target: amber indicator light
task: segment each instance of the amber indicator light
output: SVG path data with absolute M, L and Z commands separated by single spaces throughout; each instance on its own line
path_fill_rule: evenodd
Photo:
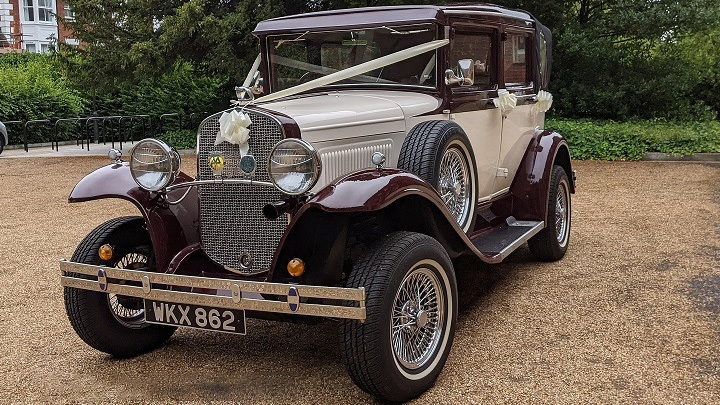
M 295 258 L 288 262 L 287 269 L 289 274 L 294 277 L 298 277 L 302 275 L 304 272 L 305 264 L 301 259 Z
M 113 250 L 112 246 L 108 244 L 103 244 L 98 250 L 98 255 L 101 260 L 105 261 L 109 261 L 113 256 Z

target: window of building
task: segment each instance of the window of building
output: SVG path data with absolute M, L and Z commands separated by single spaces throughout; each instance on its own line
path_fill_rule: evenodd
M 50 44 L 45 43 L 41 43 L 43 44 L 40 44 L 40 53 L 48 53 L 50 50 Z
M 509 34 L 504 42 L 504 75 L 506 87 L 527 86 L 531 81 L 528 76 L 530 63 L 529 43 L 530 39 L 529 35 L 519 34 Z
M 74 20 L 75 18 L 75 12 L 68 4 L 64 4 L 64 18 L 68 20 Z
M 37 0 L 38 16 L 38 21 L 53 22 L 54 20 L 53 0 Z
M 458 74 L 458 61 L 464 59 L 472 59 L 474 68 L 474 85 L 468 89 L 489 89 L 494 87 L 495 83 L 495 64 L 493 40 L 493 34 L 487 33 L 457 32 L 454 37 L 450 54 L 450 67 Z
M 23 7 L 23 21 L 35 21 L 35 17 L 33 0 L 23 0 L 22 5 L 23 3 L 22 9 Z
M 25 49 L 27 52 L 36 53 L 37 51 L 36 44 L 32 43 L 28 43 L 30 44 L 25 44 Z

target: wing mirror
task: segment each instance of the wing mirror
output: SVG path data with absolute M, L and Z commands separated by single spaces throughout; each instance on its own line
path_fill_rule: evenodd
M 249 102 L 254 100 L 255 96 L 263 93 L 263 85 L 264 81 L 262 77 L 260 77 L 260 72 L 256 71 L 249 85 L 250 86 L 236 86 L 235 89 L 237 100 L 241 102 Z
M 236 97 L 239 102 L 249 102 L 254 100 L 254 94 L 251 87 L 236 86 L 235 89 Z
M 256 71 L 250 84 L 250 88 L 253 94 L 255 95 L 259 95 L 263 93 L 263 88 L 264 80 L 260 75 L 260 71 Z
M 474 61 L 471 59 L 462 59 L 458 61 L 457 69 L 458 73 L 457 75 L 452 69 L 445 70 L 445 83 L 448 85 L 460 84 L 460 86 L 472 86 L 474 83 Z

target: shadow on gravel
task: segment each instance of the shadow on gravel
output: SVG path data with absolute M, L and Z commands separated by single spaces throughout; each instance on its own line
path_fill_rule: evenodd
M 720 314 L 720 275 L 712 275 L 705 277 L 698 277 L 690 280 L 690 295 L 699 307 L 704 310 L 716 314 Z
M 248 335 L 241 336 L 184 329 L 179 330 L 164 348 L 134 359 L 120 360 L 100 356 L 81 362 L 73 372 L 92 380 L 102 379 L 101 386 L 115 386 L 123 390 L 122 399 L 142 399 L 191 401 L 196 400 L 241 401 L 252 398 L 256 401 L 271 400 L 281 397 L 290 402 L 307 402 L 309 397 L 324 392 L 332 401 L 341 403 L 367 401 L 372 399 L 353 385 L 346 373 L 341 354 L 341 339 L 337 322 L 329 321 L 314 325 L 297 324 L 248 319 Z M 465 316 L 483 303 L 505 279 L 513 274 L 513 268 L 531 260 L 528 249 L 520 249 L 504 264 L 499 266 L 477 265 L 458 266 L 458 277 L 460 309 L 457 334 L 464 333 Z M 326 402 L 318 397 L 316 402 Z

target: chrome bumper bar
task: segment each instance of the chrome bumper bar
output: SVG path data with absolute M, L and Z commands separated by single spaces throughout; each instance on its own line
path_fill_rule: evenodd
M 235 280 L 179 275 L 113 268 L 72 262 L 60 260 L 61 286 L 166 302 L 190 305 L 202 305 L 221 308 L 300 315 L 350 319 L 364 321 L 366 316 L 364 288 L 350 288 L 317 286 Z M 280 297 L 285 297 L 286 301 L 267 300 L 260 298 L 243 297 L 243 293 L 265 294 Z M 302 298 L 314 298 L 338 301 L 337 305 L 321 304 L 301 302 Z M 177 291 L 174 287 L 190 288 L 190 291 Z M 130 285 L 122 283 L 127 281 L 142 285 Z

